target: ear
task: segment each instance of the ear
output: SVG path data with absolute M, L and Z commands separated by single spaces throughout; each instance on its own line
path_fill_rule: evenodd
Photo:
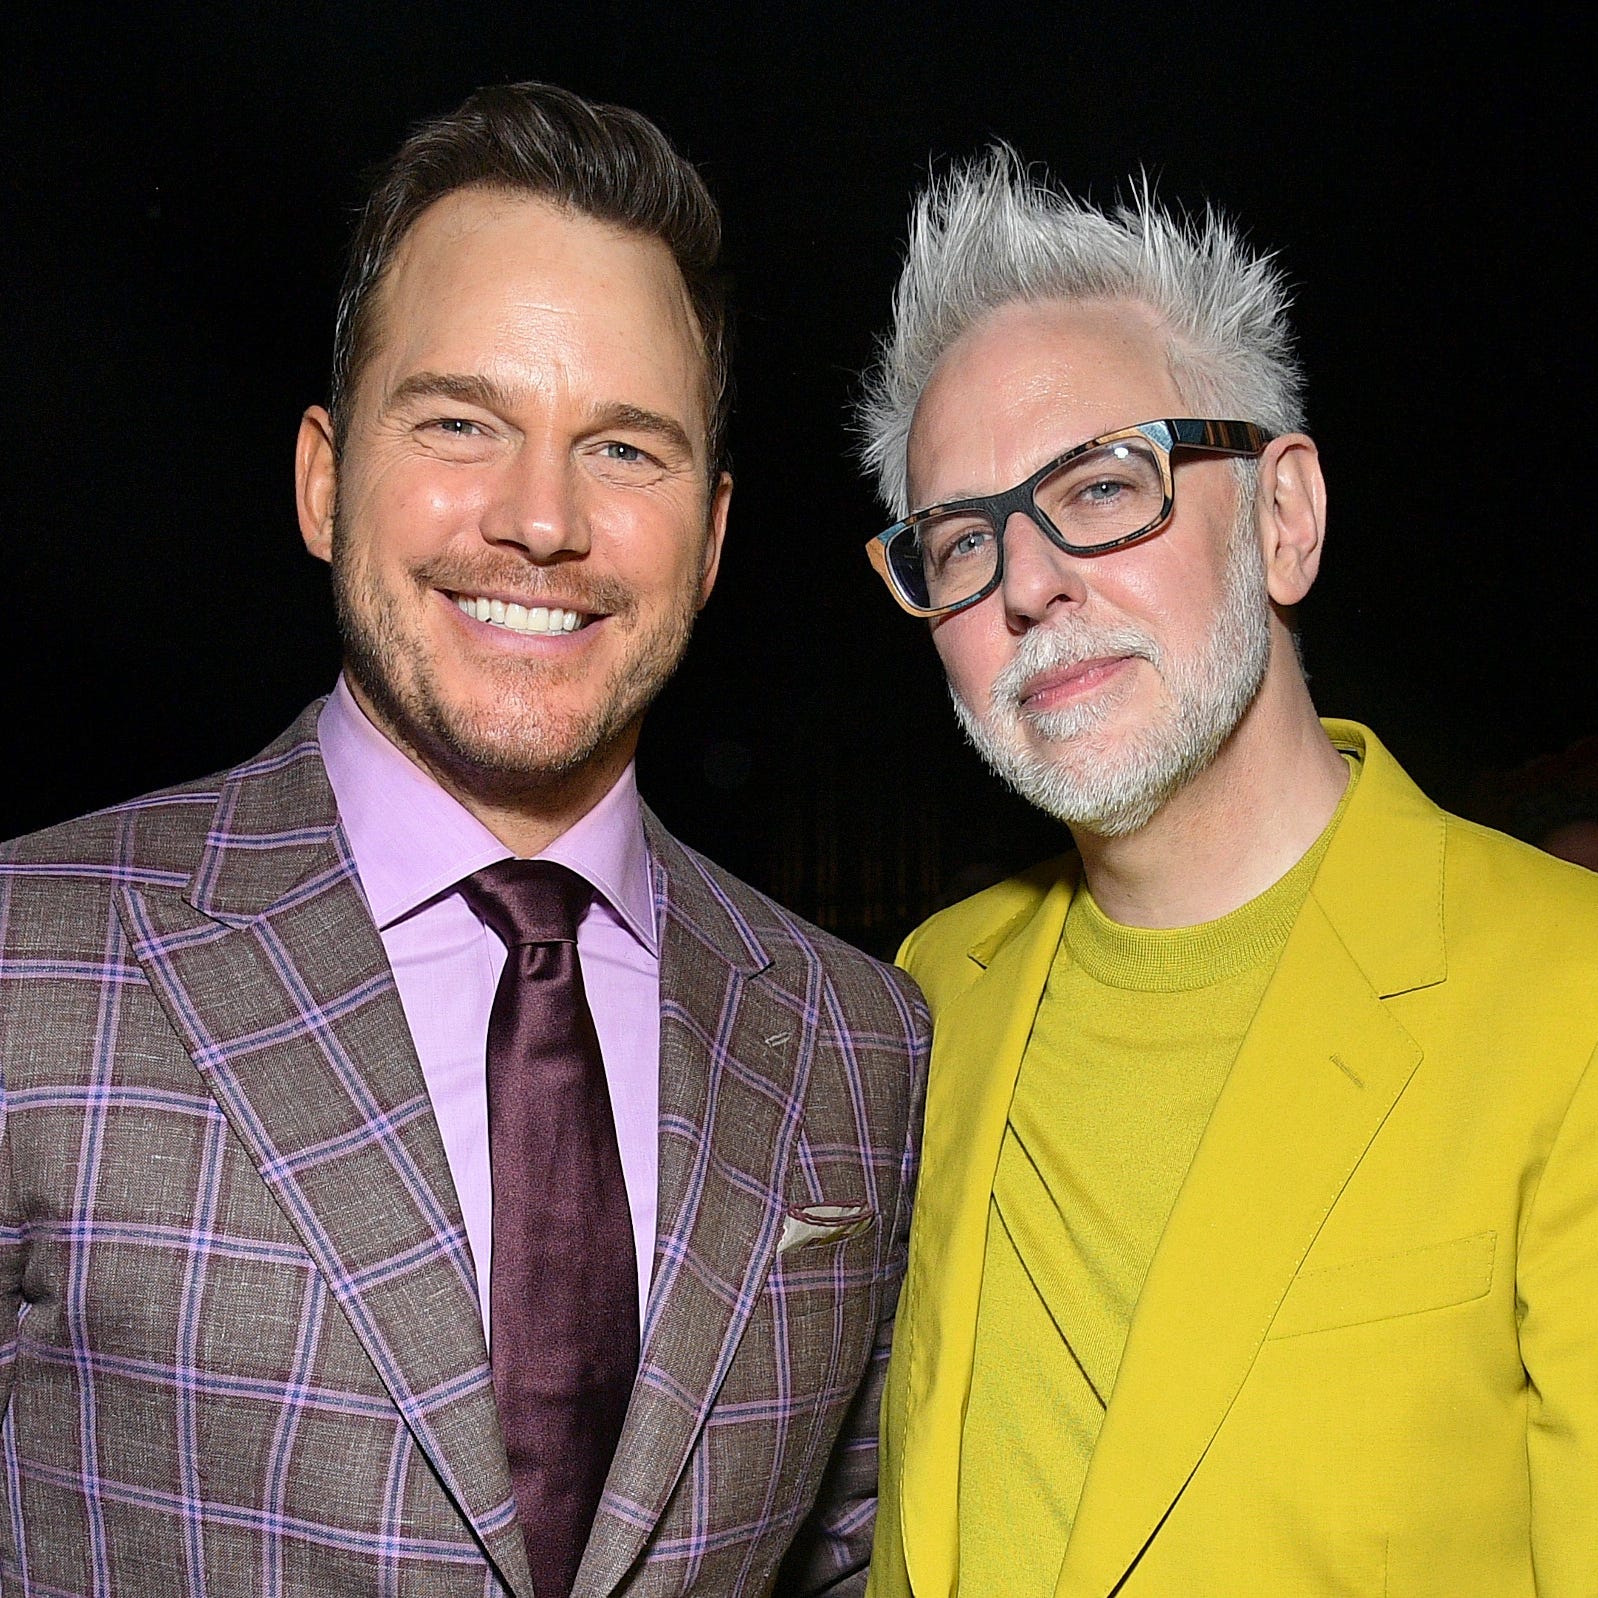
M 703 573 L 701 582 L 699 604 L 701 608 L 708 601 L 717 576 L 725 536 L 733 482 L 730 473 L 721 472 L 712 493 L 707 526 Z
M 332 559 L 333 521 L 336 479 L 332 421 L 328 413 L 322 406 L 311 406 L 302 415 L 295 450 L 296 495 L 299 524 L 306 549 L 324 562 Z
M 1257 510 L 1269 595 L 1280 606 L 1296 606 L 1308 593 L 1318 572 L 1325 531 L 1326 492 L 1315 443 L 1301 432 L 1276 437 L 1259 458 Z

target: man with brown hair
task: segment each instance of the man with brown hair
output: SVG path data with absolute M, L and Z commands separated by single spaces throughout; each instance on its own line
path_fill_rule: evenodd
M 298 510 L 307 548 L 331 564 L 346 673 L 269 750 L 238 768 L 11 844 L 0 858 L 0 1267 L 10 1311 L 1 1369 L 7 1483 L 0 1566 L 8 1593 L 721 1594 L 857 1591 L 870 1544 L 880 1383 L 903 1265 L 926 1020 L 909 982 L 804 924 L 677 843 L 640 804 L 631 766 L 643 714 L 678 661 L 716 574 L 732 484 L 720 464 L 727 364 L 716 211 L 697 174 L 642 117 L 536 84 L 487 89 L 410 138 L 379 179 L 359 227 L 340 309 L 331 408 L 306 411 L 297 452 Z

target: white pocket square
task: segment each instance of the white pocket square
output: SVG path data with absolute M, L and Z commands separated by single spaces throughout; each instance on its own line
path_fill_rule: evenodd
M 785 1214 L 783 1231 L 778 1246 L 778 1254 L 811 1244 L 836 1242 L 851 1238 L 870 1229 L 876 1219 L 875 1211 L 866 1203 L 821 1204 L 791 1206 Z

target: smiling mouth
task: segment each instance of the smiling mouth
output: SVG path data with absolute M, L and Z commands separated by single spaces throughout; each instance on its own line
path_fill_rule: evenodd
M 454 593 L 452 598 L 457 608 L 472 619 L 522 634 L 551 635 L 570 633 L 579 630 L 598 618 L 590 614 L 560 607 L 526 606 L 520 603 Z

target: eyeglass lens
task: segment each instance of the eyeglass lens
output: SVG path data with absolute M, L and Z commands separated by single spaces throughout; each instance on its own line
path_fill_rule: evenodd
M 1136 534 L 1157 523 L 1165 509 L 1165 482 L 1156 448 L 1140 440 L 1119 440 L 1069 460 L 1035 486 L 1034 502 L 1068 545 L 1092 549 Z M 994 511 L 986 507 L 952 511 L 920 521 L 889 542 L 889 561 L 903 593 L 917 606 L 927 609 L 956 605 L 985 589 L 997 569 L 1001 531 Z

